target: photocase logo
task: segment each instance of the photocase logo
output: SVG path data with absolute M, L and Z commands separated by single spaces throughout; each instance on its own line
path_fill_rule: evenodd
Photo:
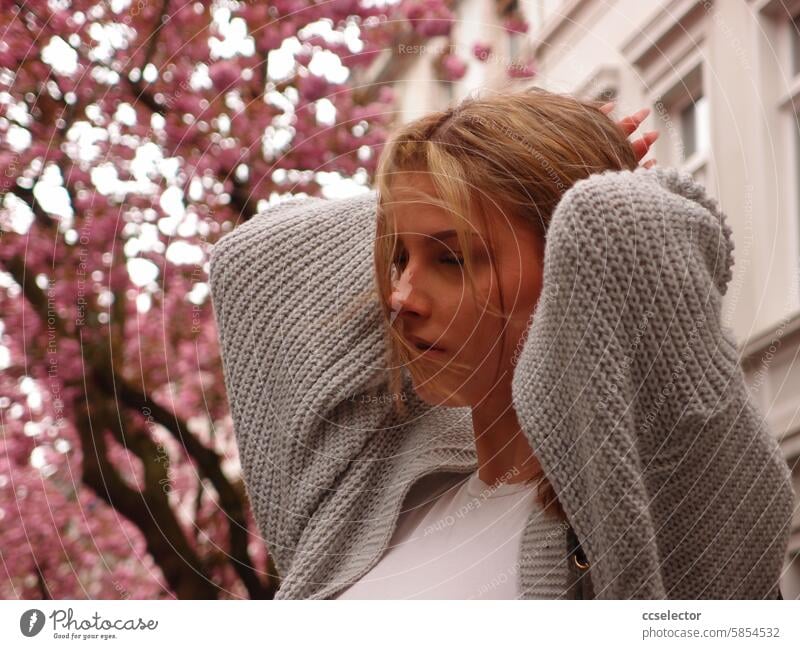
M 158 620 L 139 617 L 133 618 L 106 618 L 96 611 L 88 618 L 76 617 L 72 608 L 66 609 L 53 609 L 47 616 L 52 622 L 53 638 L 71 640 L 115 639 L 120 636 L 116 632 L 143 631 L 155 631 L 159 624 Z M 38 609 L 29 609 L 20 616 L 20 632 L 27 637 L 33 637 L 41 632 L 45 624 L 46 618 L 44 613 Z
M 20 620 L 20 629 L 23 635 L 27 637 L 31 637 L 35 636 L 41 631 L 44 626 L 45 620 L 45 616 L 43 612 L 37 609 L 30 609 L 22 613 Z

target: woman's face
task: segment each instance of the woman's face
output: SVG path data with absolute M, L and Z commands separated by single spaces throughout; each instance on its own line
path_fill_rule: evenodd
M 397 176 L 392 187 L 398 201 L 393 206 L 393 226 L 399 236 L 395 264 L 397 279 L 389 298 L 395 327 L 412 345 L 421 340 L 437 347 L 442 351 L 415 351 L 411 362 L 425 378 L 418 380 L 413 374 L 415 392 L 429 404 L 457 407 L 477 405 L 483 398 L 511 402 L 511 382 L 515 360 L 520 351 L 529 320 L 541 292 L 543 264 L 543 247 L 533 227 L 498 209 L 488 215 L 489 231 L 477 222 L 461 221 L 470 232 L 474 279 L 477 299 L 473 298 L 465 268 L 459 264 L 464 254 L 454 230 L 460 216 L 414 197 L 409 191 L 415 189 L 436 195 L 428 174 L 408 171 Z M 503 298 L 507 322 L 487 309 L 487 303 L 501 311 L 500 294 Z M 492 263 L 487 245 L 492 240 L 495 257 Z M 451 365 L 456 361 L 468 367 L 464 372 Z

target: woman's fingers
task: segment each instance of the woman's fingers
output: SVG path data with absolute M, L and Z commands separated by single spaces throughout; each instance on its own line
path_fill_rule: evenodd
M 635 113 L 616 122 L 618 126 L 626 136 L 630 136 L 639 126 L 644 119 L 650 114 L 650 108 L 643 108 Z M 646 155 L 651 146 L 659 138 L 659 132 L 656 130 L 644 132 L 643 137 L 631 142 L 636 158 L 639 162 Z M 607 115 L 611 113 L 616 105 L 616 101 L 611 101 L 598 108 Z M 649 168 L 655 164 L 655 159 L 643 165 Z
M 650 108 L 644 108 L 639 111 L 616 122 L 619 128 L 627 135 L 632 134 L 643 120 L 645 119 L 650 112 Z M 600 110 L 607 115 L 611 113 L 616 105 L 616 101 L 611 101 L 599 107 Z
M 627 135 L 632 134 L 638 127 L 643 120 L 650 114 L 650 108 L 643 108 L 632 115 L 623 118 L 617 122 L 618 127 Z
M 632 147 L 637 160 L 641 160 L 647 153 L 651 145 L 659 138 L 659 131 L 648 131 L 642 137 L 630 143 Z
M 612 111 L 616 104 L 616 102 L 615 101 L 611 101 L 599 107 L 599 109 L 607 115 Z
M 652 159 L 642 164 L 641 166 L 648 169 L 656 165 L 656 159 Z

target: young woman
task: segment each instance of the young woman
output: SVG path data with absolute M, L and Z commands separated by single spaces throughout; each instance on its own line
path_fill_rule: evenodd
M 281 580 L 277 598 L 627 598 L 776 597 L 793 504 L 788 468 L 747 394 L 731 336 L 719 323 L 720 302 L 730 279 L 733 243 L 723 213 L 691 178 L 674 170 L 636 167 L 653 136 L 633 147 L 626 139 L 643 115 L 615 124 L 593 103 L 536 89 L 469 98 L 451 110 L 431 114 L 401 128 L 382 150 L 374 191 L 347 200 L 299 198 L 277 205 L 220 240 L 212 252 L 210 278 L 229 399 L 248 494 Z

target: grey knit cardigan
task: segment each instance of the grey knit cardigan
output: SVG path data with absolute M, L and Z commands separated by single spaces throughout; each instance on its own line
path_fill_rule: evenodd
M 559 597 L 621 599 L 776 599 L 794 504 L 789 469 L 762 416 L 749 397 L 731 333 L 720 325 L 721 301 L 732 275 L 733 243 L 724 213 L 689 175 L 672 168 L 641 169 L 596 173 L 568 188 L 553 213 L 545 251 L 543 288 L 515 367 L 512 389 L 514 407 L 525 433 L 569 518 L 560 542 L 570 577 Z M 282 578 L 276 599 L 330 598 L 368 572 L 388 545 L 405 494 L 422 476 L 441 471 L 467 473 L 478 468 L 469 408 L 433 408 L 417 398 L 405 373 L 406 419 L 395 416 L 387 390 L 384 332 L 375 290 L 373 262 L 376 192 L 343 199 L 295 198 L 270 208 L 223 236 L 211 250 L 209 281 L 220 341 L 225 383 L 247 492 L 257 523 Z M 522 535 L 517 578 L 521 598 L 543 597 L 535 554 L 541 539 L 530 522 Z

